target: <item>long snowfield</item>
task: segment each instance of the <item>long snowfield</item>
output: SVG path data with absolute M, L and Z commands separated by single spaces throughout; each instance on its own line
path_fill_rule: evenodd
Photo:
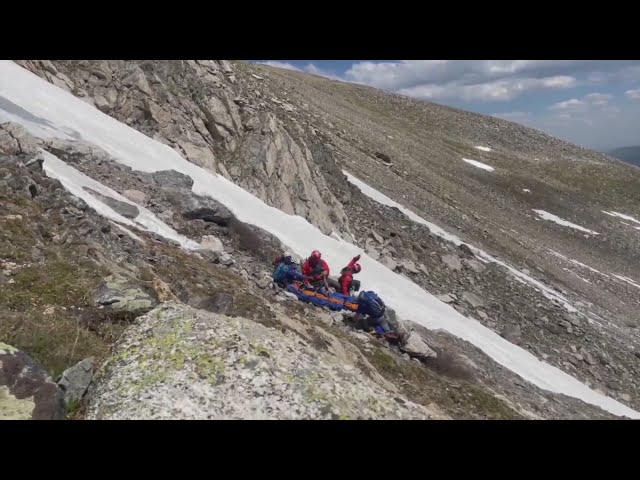
M 640 414 L 613 399 L 593 391 L 573 377 L 541 361 L 525 350 L 512 344 L 475 320 L 465 317 L 406 278 L 396 274 L 366 255 L 354 245 L 325 235 L 301 217 L 289 215 L 268 205 L 226 179 L 206 171 L 182 158 L 176 151 L 119 122 L 70 94 L 9 61 L 0 61 L 0 121 L 13 121 L 21 124 L 34 135 L 40 137 L 77 138 L 97 145 L 113 156 L 115 160 L 134 169 L 150 172 L 172 169 L 190 176 L 194 181 L 193 192 L 210 196 L 228 207 L 240 220 L 257 226 L 275 235 L 296 254 L 306 257 L 312 249 L 319 249 L 331 264 L 346 264 L 355 254 L 362 254 L 363 271 L 361 280 L 366 288 L 379 292 L 381 296 L 402 318 L 414 321 L 430 329 L 442 329 L 475 345 L 496 361 L 521 377 L 543 389 L 572 396 L 616 414 L 638 419 Z M 62 179 L 67 175 L 66 187 L 72 189 L 80 180 L 68 177 L 75 174 L 48 156 L 45 160 L 46 171 Z M 131 227 L 149 229 L 154 227 L 110 218 Z M 90 204 L 101 214 L 111 215 L 110 211 L 102 211 L 100 205 Z M 170 234 L 161 226 L 155 225 L 160 235 Z

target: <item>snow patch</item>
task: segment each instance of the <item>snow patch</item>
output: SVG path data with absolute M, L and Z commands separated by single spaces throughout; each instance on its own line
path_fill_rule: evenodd
M 613 274 L 613 276 L 620 280 L 633 286 L 640 289 L 640 284 L 638 284 L 632 279 L 624 276 Z
M 623 218 L 623 219 L 634 222 L 640 225 L 640 221 L 635 218 L 631 216 L 616 212 L 602 211 L 604 213 L 610 216 L 615 217 Z
M 99 214 L 114 222 L 155 233 L 165 238 L 176 241 L 183 247 L 189 249 L 200 249 L 199 244 L 179 234 L 159 219 L 150 211 L 145 208 L 135 204 L 111 189 L 82 173 L 50 153 L 42 150 L 44 160 L 43 167 L 48 176 L 59 180 L 68 191 L 85 202 Z M 112 208 L 103 203 L 84 188 L 89 188 L 94 191 L 117 200 L 138 207 L 139 215 L 132 221 L 115 212 Z M 140 237 L 135 238 L 142 241 Z
M 194 181 L 194 193 L 210 196 L 230 209 L 239 219 L 272 233 L 299 256 L 306 256 L 311 249 L 319 248 L 332 263 L 345 264 L 361 250 L 347 242 L 340 242 L 328 236 L 299 216 L 292 216 L 266 204 L 225 178 L 211 173 L 185 160 L 174 150 L 115 120 L 68 93 L 9 61 L 0 61 L 0 95 L 30 114 L 45 120 L 55 136 L 67 135 L 70 130 L 80 138 L 100 146 L 118 161 L 135 169 L 150 172 L 171 169 L 189 175 Z M 442 329 L 475 345 L 500 364 L 542 389 L 579 398 L 617 415 L 640 418 L 640 414 L 615 400 L 592 390 L 572 376 L 538 359 L 527 351 L 512 344 L 478 322 L 463 316 L 454 309 L 440 301 L 409 280 L 391 271 L 365 254 L 360 259 L 366 266 L 361 274 L 363 283 L 370 289 L 381 292 L 381 296 L 397 311 L 399 317 L 414 321 L 430 329 Z M 73 177 L 66 182 L 82 198 L 90 194 L 82 189 L 82 183 L 71 169 Z M 37 122 L 25 117 L 23 112 L 16 120 L 33 133 L 39 127 Z M 63 177 L 69 173 L 68 166 L 58 160 L 62 165 L 49 161 L 48 168 Z M 90 201 L 111 217 L 118 215 L 91 196 Z M 127 225 L 132 224 L 119 216 L 111 219 Z M 89 187 L 97 191 L 100 186 L 90 183 Z M 512 269 L 521 278 L 530 278 Z M 120 196 L 112 192 L 113 197 L 121 200 Z
M 592 284 L 592 282 L 584 278 L 578 274 L 569 269 L 565 267 L 562 267 L 562 269 L 570 273 L 587 283 Z
M 488 147 L 482 146 L 477 146 L 473 147 L 475 148 L 482 151 L 486 152 L 490 152 L 492 149 Z
M 488 171 L 495 171 L 494 167 L 492 167 L 488 165 L 481 162 L 479 162 L 475 160 L 463 158 L 462 160 L 478 168 Z
M 145 243 L 143 239 L 142 238 L 138 236 L 130 230 L 123 226 L 115 222 L 110 220 L 110 224 L 111 223 L 120 230 L 132 238 L 142 243 Z
M 384 205 L 397 208 L 410 219 L 416 223 L 421 224 L 429 228 L 432 233 L 458 246 L 464 242 L 456 236 L 447 232 L 440 227 L 424 219 L 413 212 L 370 186 L 347 172 L 343 170 L 343 174 L 347 176 L 348 181 L 360 189 L 368 197 Z M 534 287 L 550 300 L 559 302 L 570 312 L 575 312 L 577 311 L 568 301 L 565 297 L 549 287 L 502 261 L 490 255 L 486 252 L 474 246 L 467 243 L 472 252 L 484 263 L 495 263 L 507 269 L 520 281 Z
M 605 277 L 610 278 L 610 276 L 585 264 L 573 259 L 571 259 L 553 250 L 549 249 L 550 252 L 555 255 L 576 265 L 580 266 L 589 270 L 593 272 L 604 276 Z
M 530 193 L 532 191 L 529 189 L 525 188 L 521 190 L 526 193 Z
M 533 209 L 542 219 L 554 222 L 560 225 L 565 226 L 589 233 L 595 235 L 599 235 L 599 233 L 565 220 L 555 215 L 545 211 L 541 210 Z

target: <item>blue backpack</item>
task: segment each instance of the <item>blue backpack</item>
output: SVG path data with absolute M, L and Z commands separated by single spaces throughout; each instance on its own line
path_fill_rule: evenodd
M 289 266 L 284 263 L 280 263 L 274 272 L 273 276 L 273 280 L 277 283 L 283 283 L 287 279 L 289 271 Z
M 374 318 L 378 318 L 384 315 L 386 309 L 383 302 L 377 295 L 377 294 L 371 291 L 362 291 L 358 297 L 358 308 L 357 312 L 363 314 L 368 315 Z

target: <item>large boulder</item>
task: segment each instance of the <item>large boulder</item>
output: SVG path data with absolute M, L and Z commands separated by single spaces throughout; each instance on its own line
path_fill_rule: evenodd
M 87 395 L 87 419 L 337 419 L 341 418 L 384 419 L 427 419 L 433 412 L 385 389 L 352 364 L 346 364 L 330 351 L 318 351 L 296 333 L 267 327 L 240 317 L 230 317 L 191 308 L 175 302 L 167 302 L 140 318 L 126 330 L 115 346 L 114 355 L 95 377 Z
M 413 358 L 416 358 L 420 360 L 437 359 L 437 353 L 425 343 L 417 332 L 413 331 L 404 339 L 404 343 L 399 348 Z
M 220 203 L 209 197 L 199 196 L 191 194 L 178 196 L 170 193 L 165 195 L 170 202 L 173 208 L 179 208 L 184 218 L 190 220 L 202 220 L 224 226 L 229 226 L 235 217 L 230 210 Z
M 29 134 L 23 126 L 12 122 L 0 123 L 0 155 L 12 155 L 29 158 L 34 156 L 38 152 L 39 146 L 36 139 Z
M 45 420 L 53 420 L 64 419 L 66 411 L 63 392 L 44 369 L 26 354 L 0 341 L 0 420 L 18 419 Z
M 164 188 L 179 189 L 184 189 L 191 190 L 194 182 L 190 177 L 174 170 L 166 170 L 162 171 L 153 172 L 153 178 L 157 185 Z
M 114 274 L 105 278 L 94 294 L 96 303 L 114 311 L 123 312 L 128 312 L 136 314 L 144 313 L 150 310 L 158 304 L 152 289 L 147 288 L 140 283 L 121 274 Z

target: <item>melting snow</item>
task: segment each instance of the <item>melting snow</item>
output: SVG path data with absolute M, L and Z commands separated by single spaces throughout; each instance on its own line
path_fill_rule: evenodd
M 602 212 L 610 216 L 622 218 L 626 220 L 634 222 L 640 225 L 640 221 L 635 218 L 621 213 L 616 212 L 612 212 L 604 211 Z
M 349 181 L 356 186 L 366 195 L 381 204 L 397 208 L 414 222 L 427 226 L 431 232 L 452 243 L 458 246 L 463 243 L 458 237 L 447 232 L 435 224 L 427 221 L 413 212 L 368 185 L 347 172 L 343 170 Z M 573 312 L 577 311 L 568 301 L 565 297 L 549 287 L 509 265 L 481 250 L 474 246 L 467 244 L 476 256 L 485 263 L 495 263 L 506 268 L 517 278 L 539 290 L 546 298 L 556 301 L 562 304 L 568 311 Z
M 488 147 L 480 146 L 475 146 L 476 149 L 486 152 L 490 152 L 492 149 Z
M 553 250 L 550 250 L 553 254 L 570 262 L 577 265 L 587 269 L 593 272 L 604 276 L 610 279 L 609 275 L 608 275 L 593 268 L 585 264 L 573 259 L 571 259 Z
M 592 282 L 586 279 L 569 269 L 565 267 L 561 267 L 564 268 L 562 269 L 574 275 L 582 280 L 587 283 L 591 284 Z
M 614 274 L 612 275 L 622 281 L 634 286 L 635 287 L 640 289 L 640 285 L 636 283 L 635 282 L 633 279 L 627 277 Z
M 495 171 L 494 167 L 492 167 L 484 163 L 469 159 L 463 158 L 462 160 L 474 166 L 487 171 Z
M 596 235 L 599 235 L 599 233 L 588 229 L 568 221 L 564 220 L 557 216 L 543 210 L 538 210 L 534 209 L 533 211 L 537 213 L 539 216 L 545 220 L 552 221 L 558 224 Z
M 529 189 L 525 189 L 527 188 L 521 190 L 526 193 L 530 193 L 532 191 Z
M 133 203 L 116 192 L 82 173 L 50 153 L 43 151 L 44 161 L 43 167 L 48 176 L 58 179 L 69 192 L 83 200 L 99 214 L 115 222 L 149 231 L 178 242 L 185 248 L 196 249 L 200 248 L 199 244 L 179 234 L 159 219 L 149 210 Z M 116 212 L 82 187 L 87 187 L 101 194 L 132 205 L 136 205 L 140 213 L 133 221 L 126 218 Z M 137 240 L 142 240 L 138 236 Z
M 618 415 L 640 418 L 640 413 L 606 396 L 596 392 L 566 373 L 539 360 L 529 352 L 512 344 L 478 322 L 465 317 L 409 280 L 391 271 L 362 252 L 355 246 L 329 237 L 300 217 L 289 215 L 264 203 L 252 195 L 221 176 L 212 174 L 187 161 L 171 148 L 154 140 L 102 113 L 71 94 L 45 81 L 10 61 L 0 61 L 0 96 L 32 115 L 47 122 L 46 133 L 65 139 L 72 131 L 80 138 L 100 146 L 118 161 L 138 170 L 153 171 L 172 169 L 188 175 L 194 180 L 193 192 L 203 195 L 208 195 L 225 205 L 241 220 L 255 225 L 273 234 L 298 255 L 305 256 L 313 249 L 320 249 L 332 263 L 338 265 L 346 264 L 356 254 L 362 254 L 363 271 L 360 275 L 367 288 L 380 292 L 389 305 L 394 307 L 401 318 L 409 319 L 431 329 L 442 329 L 475 345 L 496 361 L 523 378 L 543 389 L 576 397 Z M 125 225 L 132 225 L 82 189 L 85 179 L 63 162 L 57 163 L 50 156 L 47 165 L 48 172 L 66 179 L 66 186 L 109 218 Z M 42 134 L 42 124 L 24 115 L 0 111 L 0 116 L 22 124 L 34 135 Z M 101 193 L 108 189 L 86 177 L 87 186 Z M 116 192 L 105 193 L 125 202 Z M 521 278 L 529 278 L 520 272 L 510 269 Z M 162 228 L 162 234 L 175 234 Z M 141 215 L 135 221 L 140 221 L 144 211 L 140 206 Z M 158 223 L 150 222 L 151 226 L 160 227 Z
M 112 224 L 132 238 L 143 243 L 145 243 L 143 239 L 125 227 L 113 221 L 110 221 Z

